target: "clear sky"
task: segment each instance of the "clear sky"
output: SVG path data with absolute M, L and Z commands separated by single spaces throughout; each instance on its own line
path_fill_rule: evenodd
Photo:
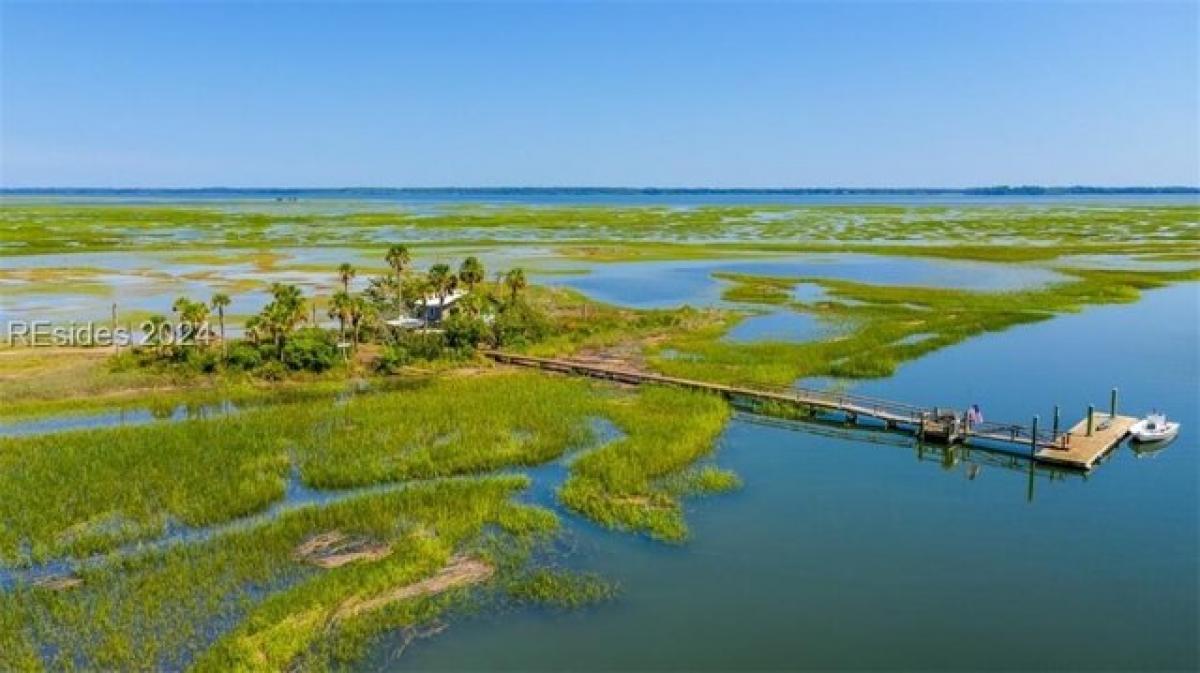
M 3 0 L 0 27 L 0 185 L 39 186 L 954 186 L 1003 184 L 1200 185 L 1199 3 L 996 3 L 551 4 L 149 3 L 13 3 Z

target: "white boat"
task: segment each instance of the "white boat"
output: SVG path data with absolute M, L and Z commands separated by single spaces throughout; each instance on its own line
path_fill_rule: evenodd
M 1153 413 L 1131 426 L 1130 432 L 1136 442 L 1159 442 L 1173 439 L 1177 434 L 1180 426 L 1179 422 L 1172 422 L 1168 421 L 1165 414 Z

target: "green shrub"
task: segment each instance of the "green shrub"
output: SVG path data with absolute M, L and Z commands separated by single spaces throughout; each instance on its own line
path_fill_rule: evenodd
M 549 318 L 540 311 L 524 302 L 518 300 L 507 305 L 498 313 L 493 325 L 494 341 L 497 346 L 516 346 L 541 341 L 551 334 L 552 326 Z
M 461 345 L 450 345 L 445 334 L 438 332 L 408 332 L 400 334 L 395 343 L 386 347 L 375 363 L 375 369 L 382 373 L 396 373 L 400 368 L 419 361 L 431 362 L 441 360 L 457 360 L 471 357 L 475 346 Z M 463 339 L 470 338 L 459 336 Z
M 170 362 L 187 367 L 198 368 L 197 364 L 199 355 L 198 348 L 193 345 L 180 344 L 172 346 L 165 351 L 165 356 Z
M 201 373 L 211 374 L 216 372 L 220 369 L 221 361 L 218 353 L 206 350 L 197 353 L 193 358 L 193 364 Z
M 444 320 L 443 325 L 445 340 L 448 346 L 458 349 L 465 348 L 473 348 L 482 343 L 487 343 L 491 341 L 492 335 L 488 325 L 479 317 L 460 312 L 450 316 Z
M 150 349 L 139 346 L 126 350 L 122 351 L 110 358 L 108 363 L 110 371 L 116 373 L 133 371 L 143 366 L 147 359 L 146 355 Z
M 446 344 L 444 335 L 436 332 L 409 332 L 403 334 L 397 341 L 396 348 L 404 350 L 412 360 L 434 360 L 442 358 L 446 352 Z
M 254 374 L 261 379 L 269 381 L 280 381 L 287 377 L 287 370 L 281 362 L 274 360 L 269 360 L 254 370 Z
M 398 373 L 400 369 L 410 364 L 413 359 L 406 348 L 395 345 L 391 345 L 386 347 L 374 363 L 374 368 L 379 372 L 385 374 L 394 374 Z
M 229 349 L 226 357 L 227 365 L 230 367 L 246 371 L 250 371 L 260 366 L 263 362 L 263 358 L 260 349 L 249 343 L 243 342 L 236 342 Z
M 333 335 L 329 332 L 316 328 L 307 328 L 298 331 L 288 338 L 283 348 L 281 359 L 284 365 L 293 370 L 303 371 L 322 372 L 331 368 L 337 363 L 338 351 Z

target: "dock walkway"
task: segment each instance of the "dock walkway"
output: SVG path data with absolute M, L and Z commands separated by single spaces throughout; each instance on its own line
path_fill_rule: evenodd
M 855 422 L 861 417 L 879 420 L 889 429 L 909 431 L 925 440 L 999 447 L 1002 451 L 1021 455 L 1033 461 L 1089 471 L 1126 437 L 1136 419 L 1115 415 L 1115 389 L 1113 394 L 1111 414 L 1094 414 L 1089 407 L 1090 420 L 1085 418 L 1068 430 L 1061 432 L 1056 423 L 1050 430 L 1038 429 L 1037 418 L 1029 425 L 988 422 L 968 427 L 953 409 L 942 407 L 926 407 L 859 395 L 799 388 L 774 388 L 706 382 L 565 359 L 545 358 L 495 351 L 484 351 L 485 355 L 500 363 L 568 374 L 586 376 L 633 385 L 658 384 L 706 391 L 759 408 L 773 404 L 810 413 L 833 412 L 843 414 L 848 421 Z

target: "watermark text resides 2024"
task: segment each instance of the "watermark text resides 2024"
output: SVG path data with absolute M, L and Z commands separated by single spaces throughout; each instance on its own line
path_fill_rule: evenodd
M 168 321 L 144 321 L 134 326 L 113 325 L 91 321 L 62 323 L 57 323 L 47 320 L 13 320 L 6 323 L 4 329 L 4 343 L 9 346 L 52 347 L 77 346 L 117 346 L 121 347 L 145 344 L 178 345 L 192 345 L 212 340 L 213 333 L 208 324 L 173 324 Z

